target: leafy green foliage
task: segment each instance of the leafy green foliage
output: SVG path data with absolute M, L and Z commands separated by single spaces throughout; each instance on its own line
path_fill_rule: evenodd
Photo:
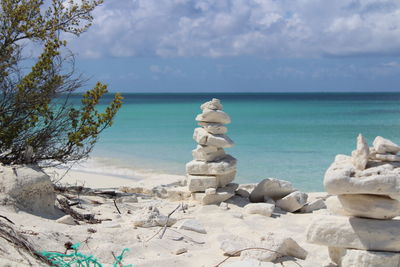
M 58 162 L 62 163 L 81 159 L 87 156 L 92 149 L 100 133 L 112 124 L 112 121 L 122 104 L 122 98 L 118 93 L 103 113 L 96 108 L 100 100 L 107 92 L 107 87 L 99 82 L 95 87 L 84 94 L 81 107 L 77 108 L 72 106 L 68 101 L 69 95 L 82 86 L 84 81 L 73 72 L 73 56 L 63 53 L 68 42 L 59 37 L 68 34 L 72 34 L 78 36 L 90 27 L 93 18 L 91 14 L 95 7 L 101 4 L 103 0 L 90 0 L 70 1 L 54 0 L 49 1 L 37 0 L 0 0 L 0 162 L 7 164 L 21 163 Z M 23 55 L 27 44 L 32 44 L 41 47 L 41 52 L 27 72 L 25 68 Z

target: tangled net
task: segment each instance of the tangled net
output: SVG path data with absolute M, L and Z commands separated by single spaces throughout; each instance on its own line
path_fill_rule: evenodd
M 47 251 L 39 252 L 37 253 L 45 257 L 52 262 L 53 266 L 64 267 L 102 267 L 103 265 L 92 255 L 87 256 L 77 251 L 81 243 L 76 243 L 70 247 L 75 251 L 69 254 L 65 254 L 57 252 L 49 252 Z M 119 256 L 115 256 L 115 261 L 112 266 L 115 267 L 119 266 L 120 267 L 131 267 L 134 265 L 123 265 L 121 263 L 125 253 L 130 250 L 126 247 Z

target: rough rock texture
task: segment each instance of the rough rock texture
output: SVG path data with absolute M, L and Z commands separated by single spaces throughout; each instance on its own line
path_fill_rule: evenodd
M 188 174 L 195 175 L 216 175 L 230 173 L 236 170 L 236 159 L 230 155 L 226 155 L 224 158 L 214 162 L 210 162 L 194 161 L 196 160 L 191 161 L 186 164 L 186 171 Z
M 225 187 L 225 186 L 233 181 L 236 175 L 236 170 L 231 172 L 219 175 L 216 175 L 218 186 L 219 187 Z
M 357 138 L 357 148 L 352 153 L 352 160 L 353 164 L 356 168 L 360 170 L 364 170 L 365 169 L 368 162 L 369 156 L 369 147 L 364 137 L 360 134 L 359 134 Z
M 289 212 L 293 212 L 298 210 L 304 206 L 307 202 L 308 195 L 305 193 L 297 191 L 295 191 L 284 197 L 283 198 L 276 201 L 276 206 L 277 206 L 282 209 Z
M 310 224 L 307 231 L 307 238 L 308 242 L 314 243 L 331 247 L 336 247 L 351 248 L 365 250 L 394 251 L 400 251 L 400 221 L 394 220 L 378 220 L 353 217 L 335 216 L 317 216 Z
M 193 138 L 198 144 L 206 146 L 212 146 L 222 148 L 228 148 L 234 146 L 234 143 L 227 135 L 223 134 L 211 134 L 207 132 L 204 128 L 196 128 L 194 131 Z
M 220 110 L 203 109 L 203 112 L 200 114 L 196 116 L 195 120 L 197 121 L 206 122 L 211 123 L 209 122 L 216 123 L 225 124 L 229 124 L 231 121 L 230 117 L 224 112 Z
M 161 214 L 157 208 L 152 206 L 147 206 L 149 207 L 145 207 L 140 210 L 138 210 L 132 218 L 133 225 L 139 227 L 143 227 L 145 228 L 157 226 L 163 226 L 167 223 L 168 226 L 171 226 L 176 223 L 177 220 L 171 216 L 168 220 L 168 217 Z
M 204 176 L 188 175 L 188 188 L 190 192 L 199 192 L 204 191 L 209 188 L 217 188 L 218 184 L 216 176 Z
M 394 267 L 399 266 L 400 260 L 400 253 L 390 252 L 369 251 L 350 249 L 339 248 L 333 247 L 329 247 L 329 254 L 331 258 L 338 266 L 345 267 L 351 267 L 355 266 L 366 267 Z
M 377 136 L 374 141 L 373 144 L 373 146 L 376 152 L 381 154 L 390 153 L 396 153 L 400 152 L 400 146 L 399 146 L 391 141 L 380 136 Z
M 185 220 L 184 220 L 180 223 L 177 226 L 178 229 L 182 229 L 196 232 L 200 233 L 205 234 L 207 233 L 203 225 L 198 221 L 194 219 L 187 219 Z
M 273 178 L 269 178 L 262 180 L 254 189 L 250 195 L 250 201 L 253 202 L 263 202 L 265 197 L 271 198 L 276 200 L 282 198 L 291 193 L 295 191 L 295 189 L 290 182 Z
M 205 194 L 204 196 L 200 196 L 201 200 L 200 200 L 203 205 L 218 204 L 219 204 L 224 201 L 227 200 L 235 195 L 235 191 L 238 185 L 236 184 L 229 184 L 225 187 L 217 189 L 215 194 Z
M 318 210 L 322 209 L 326 209 L 327 207 L 324 200 L 320 199 L 317 199 L 313 201 L 308 203 L 301 208 L 300 211 L 302 213 L 309 213 Z
M 274 211 L 275 205 L 266 203 L 249 203 L 251 204 L 247 204 L 244 208 L 246 213 L 249 214 L 257 214 L 265 216 L 270 217 L 273 211 Z
M 215 134 L 223 134 L 227 133 L 227 126 L 226 128 L 223 124 L 217 123 L 211 123 L 203 122 L 199 122 L 198 125 L 202 126 L 208 133 Z
M 76 225 L 76 223 L 73 218 L 69 215 L 66 215 L 56 220 L 57 224 L 58 223 L 69 225 Z
M 374 157 L 374 159 L 378 160 L 394 162 L 400 162 L 400 156 L 391 154 L 375 154 Z
M 225 149 L 212 146 L 208 146 L 198 145 L 192 152 L 193 159 L 199 161 L 215 161 L 222 158 L 226 155 L 224 150 Z
M 327 207 L 327 210 L 329 210 L 331 214 L 336 215 L 351 216 L 343 207 L 337 196 L 331 196 L 326 199 L 325 203 Z
M 221 104 L 219 99 L 214 98 L 210 101 L 208 101 L 204 103 L 200 106 L 201 110 L 207 109 L 216 110 L 222 110 L 223 108 L 222 104 Z
M 50 177 L 37 166 L 0 166 L 0 203 L 5 204 L 9 204 L 26 211 L 39 214 L 54 214 L 55 210 L 54 208 L 56 197 Z
M 351 215 L 361 217 L 380 219 L 390 219 L 400 215 L 400 202 L 396 200 L 390 198 L 386 196 L 373 195 L 353 194 L 349 195 L 338 195 L 338 198 L 346 212 Z

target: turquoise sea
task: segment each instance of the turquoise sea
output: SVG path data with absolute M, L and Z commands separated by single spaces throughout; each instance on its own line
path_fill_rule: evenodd
M 228 135 L 236 142 L 236 146 L 225 151 L 238 159 L 238 173 L 236 181 L 242 183 L 257 182 L 264 178 L 274 177 L 291 181 L 297 188 L 306 191 L 323 191 L 323 174 L 337 154 L 350 154 L 355 147 L 355 140 L 358 133 L 362 133 L 371 146 L 375 136 L 380 135 L 400 144 L 400 93 L 263 93 L 241 94 L 208 93 L 206 94 L 124 94 L 124 104 L 113 125 L 101 137 L 93 153 L 93 159 L 111 172 L 130 178 L 137 173 L 167 173 L 184 175 L 185 171 L 185 163 L 191 160 L 191 151 L 197 145 L 192 139 L 193 130 L 197 125 L 194 118 L 200 111 L 199 105 L 213 98 L 220 98 L 226 112 L 231 116 L 232 123 L 228 125 Z M 108 95 L 106 101 L 112 98 Z

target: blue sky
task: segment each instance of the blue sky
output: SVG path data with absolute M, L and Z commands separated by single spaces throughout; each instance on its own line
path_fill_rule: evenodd
M 341 0 L 330 1 L 322 0 L 179 0 L 128 0 L 112 1 L 108 0 L 94 12 L 95 21 L 91 29 L 79 38 L 68 39 L 71 48 L 77 55 L 77 68 L 95 80 L 109 83 L 111 91 L 134 92 L 278 92 L 347 91 L 400 91 L 400 0 L 361 0 L 357 1 Z

